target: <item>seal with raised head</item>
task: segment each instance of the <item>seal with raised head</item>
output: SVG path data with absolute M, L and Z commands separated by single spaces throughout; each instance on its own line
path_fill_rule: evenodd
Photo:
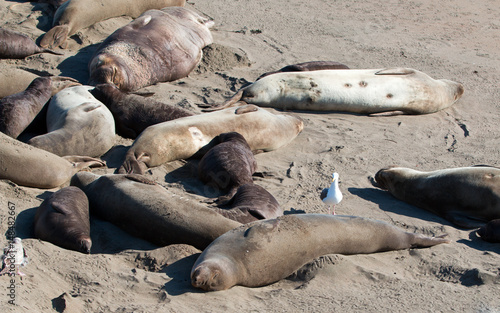
M 308 71 L 325 70 L 348 69 L 350 68 L 346 65 L 335 61 L 310 61 L 290 65 L 288 65 L 276 71 L 267 72 L 259 76 L 256 80 L 258 80 L 262 78 L 273 74 L 285 72 L 301 72 Z
M 182 117 L 191 116 L 195 114 L 182 108 L 160 102 L 150 98 L 128 93 L 122 91 L 112 84 L 99 84 L 91 92 L 97 99 L 105 104 L 111 112 L 115 120 L 117 134 L 123 137 L 134 139 L 145 129 L 150 126 L 163 122 L 173 120 Z
M 0 100 L 0 131 L 16 139 L 30 124 L 40 112 L 53 95 L 65 88 L 71 86 L 80 85 L 77 81 L 71 78 L 65 77 L 39 77 L 34 79 L 28 87 L 24 91 L 11 95 L 5 97 Z
M 42 203 L 37 209 L 34 220 L 34 231 L 35 237 L 52 243 L 60 247 L 77 251 L 84 253 L 90 253 L 92 243 L 90 235 L 89 203 L 87 197 L 83 191 L 76 187 L 70 186 L 61 189 L 52 194 L 42 202 Z
M 91 213 L 118 226 L 132 235 L 142 238 L 160 246 L 183 243 L 192 245 L 199 249 L 203 249 L 219 236 L 242 224 L 226 218 L 194 200 L 178 195 L 148 179 L 144 175 L 130 174 L 124 175 L 114 174 L 101 176 L 88 172 L 79 172 L 71 180 L 71 185 L 81 188 L 86 194 L 89 200 Z
M 161 10 L 150 10 L 145 12 L 138 18 L 111 34 L 97 49 L 89 64 L 90 80 L 89 84 L 111 83 L 124 91 L 131 91 L 160 82 L 173 81 L 187 76 L 197 65 L 202 57 L 202 48 L 212 43 L 213 39 L 209 29 L 214 23 L 194 12 L 182 7 L 168 7 Z
M 48 106 L 47 113 L 47 129 L 49 133 L 31 138 L 28 142 L 29 144 L 53 153 L 60 156 L 73 155 L 83 155 L 93 157 L 97 157 L 102 155 L 108 151 L 113 145 L 115 141 L 115 125 L 113 116 L 107 107 L 95 98 L 89 91 L 95 87 L 89 86 L 75 86 L 63 90 L 56 94 L 51 100 Z
M 82 156 L 67 156 L 62 158 L 56 155 L 21 142 L 6 135 L 0 132 L 0 171 L 0 179 L 7 179 L 19 185 L 31 187 L 48 189 L 58 187 L 69 181 L 71 177 L 77 172 L 87 167 L 96 166 L 105 166 L 104 162 L 98 159 Z
M 424 114 L 436 112 L 452 105 L 462 96 L 464 89 L 460 83 L 444 79 L 436 80 L 424 73 L 410 68 L 389 68 L 387 69 L 377 69 L 321 70 L 302 72 L 282 72 L 263 77 L 252 84 L 241 89 L 230 99 L 220 106 L 205 111 L 214 110 L 234 105 L 240 101 L 251 104 L 288 110 L 333 111 L 384 115 L 407 114 Z
M 91 26 L 98 22 L 111 18 L 125 15 L 136 18 L 146 11 L 152 9 L 160 9 L 169 6 L 185 6 L 185 0 L 144 0 L 140 1 L 132 0 L 71 0 L 61 4 L 55 13 L 53 20 L 53 28 L 44 35 L 40 43 L 42 47 L 56 48 L 55 47 L 67 48 L 67 38 L 73 35 L 81 29 Z
M 375 176 L 376 186 L 388 191 L 395 197 L 410 204 L 434 213 L 461 227 L 468 228 L 478 227 L 491 220 L 500 218 L 500 168 L 488 166 L 470 166 L 472 167 L 451 168 L 425 172 L 403 167 L 390 167 L 379 170 Z
M 477 233 L 481 238 L 482 239 L 489 242 L 500 243 L 500 219 L 496 219 L 489 222 L 478 230 Z
M 308 262 L 323 255 L 330 254 L 362 254 L 419 247 L 428 247 L 443 243 L 449 243 L 448 239 L 442 237 L 430 237 L 415 233 L 410 233 L 392 225 L 379 221 L 359 217 L 317 214 L 293 214 L 279 217 L 275 219 L 263 220 L 244 225 L 228 232 L 217 239 L 204 250 L 195 263 L 191 272 L 191 283 L 195 287 L 210 291 L 224 290 L 236 285 L 251 287 L 257 287 L 267 285 L 278 281 L 288 276 Z
M 22 59 L 28 56 L 41 53 L 48 53 L 58 55 L 62 55 L 62 53 L 56 52 L 49 49 L 42 48 L 37 45 L 31 38 L 26 35 L 19 32 L 14 31 L 3 28 L 0 28 L 0 59 Z
M 210 143 L 215 137 L 224 132 L 237 132 L 244 137 L 252 151 L 271 151 L 283 146 L 292 141 L 303 130 L 303 121 L 296 117 L 288 114 L 273 113 L 253 105 L 246 105 L 235 108 L 229 108 L 224 110 L 182 118 L 153 125 L 144 130 L 129 149 L 125 157 L 125 161 L 119 169 L 118 173 L 134 173 L 143 174 L 147 168 L 157 166 L 171 161 L 190 158 L 196 154 L 202 155 L 211 147 Z

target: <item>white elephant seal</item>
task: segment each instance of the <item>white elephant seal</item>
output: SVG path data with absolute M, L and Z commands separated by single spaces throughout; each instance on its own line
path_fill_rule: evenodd
M 230 99 L 223 104 L 222 108 L 234 105 L 239 101 L 260 106 L 289 110 L 336 111 L 369 114 L 385 112 L 385 115 L 404 114 L 424 114 L 436 112 L 450 106 L 461 97 L 464 91 L 463 86 L 459 83 L 444 79 L 436 80 L 424 73 L 410 68 L 390 68 L 388 69 L 351 69 L 323 70 L 300 72 L 281 72 L 263 77 L 252 84 L 241 89 Z
M 453 168 L 424 172 L 402 167 L 390 167 L 379 170 L 374 177 L 379 188 L 387 190 L 396 198 L 439 215 L 457 225 L 466 228 L 478 227 L 491 220 L 500 218 L 500 168 L 488 166 L 474 166 L 470 167 Z
M 267 220 L 263 220 L 244 225 L 228 232 L 218 238 L 204 250 L 195 263 L 191 272 L 191 282 L 193 286 L 208 291 L 224 290 L 236 285 L 251 287 L 258 287 L 276 282 L 288 276 L 308 262 L 323 255 L 330 254 L 342 254 L 346 255 L 368 253 L 412 248 L 417 247 L 428 247 L 443 243 L 449 243 L 448 239 L 442 237 L 428 237 L 421 234 L 406 232 L 399 228 L 383 222 L 359 217 L 317 214 L 294 214 Z
M 125 161 L 119 169 L 118 173 L 134 173 L 143 174 L 147 168 L 158 166 L 164 163 L 176 160 L 189 158 L 196 154 L 202 148 L 206 149 L 210 147 L 209 143 L 219 134 L 227 132 L 237 132 L 244 137 L 252 151 L 271 151 L 283 146 L 292 141 L 303 130 L 303 122 L 299 118 L 286 114 L 273 113 L 253 105 L 246 105 L 235 108 L 230 108 L 215 112 L 186 117 L 153 125 L 145 129 L 135 141 L 126 154 Z
M 108 151 L 113 145 L 115 140 L 115 124 L 113 116 L 109 109 L 101 102 L 96 99 L 89 91 L 95 88 L 91 86 L 76 86 L 64 89 L 56 94 L 52 99 L 49 104 L 47 112 L 47 127 L 48 133 L 43 135 L 37 136 L 28 141 L 29 144 L 53 153 L 60 156 L 73 155 L 83 155 L 93 157 L 97 157 L 102 155 Z

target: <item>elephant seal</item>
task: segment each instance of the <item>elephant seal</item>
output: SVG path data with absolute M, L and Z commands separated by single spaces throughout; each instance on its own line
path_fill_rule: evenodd
M 246 105 L 235 108 L 229 108 L 224 110 L 182 118 L 153 125 L 144 130 L 129 149 L 125 157 L 125 161 L 119 169 L 118 173 L 134 173 L 143 174 L 148 167 L 154 167 L 171 161 L 190 158 L 203 148 L 207 148 L 214 137 L 224 132 L 238 132 L 244 137 L 252 151 L 269 151 L 274 150 L 291 142 L 303 129 L 303 121 L 291 115 L 283 114 L 275 114 L 253 105 Z M 203 150 L 199 154 L 204 155 Z
M 256 81 L 262 78 L 273 74 L 287 72 L 299 72 L 308 71 L 325 70 L 348 69 L 350 68 L 348 66 L 338 62 L 332 61 L 311 61 L 307 62 L 299 63 L 296 64 L 288 65 L 276 71 L 267 72 L 258 77 Z
M 65 183 L 77 172 L 87 167 L 96 166 L 105 166 L 104 162 L 100 160 L 88 157 L 76 156 L 69 156 L 62 158 L 56 155 L 41 149 L 25 144 L 2 133 L 0 133 L 0 164 L 0 179 L 7 179 L 19 185 L 38 188 L 48 189 L 58 187 Z
M 387 69 L 337 70 L 325 70 L 302 72 L 286 72 L 273 74 L 262 78 L 252 84 L 241 89 L 231 98 L 219 107 L 215 107 L 204 111 L 214 110 L 231 106 L 240 101 L 260 106 L 277 108 L 287 110 L 336 111 L 368 114 L 375 114 L 383 112 L 383 115 L 408 114 L 424 114 L 436 112 L 450 106 L 460 98 L 464 91 L 463 86 L 459 83 L 444 79 L 436 80 L 424 73 L 413 69 L 405 68 L 389 68 Z
M 53 97 L 48 106 L 47 113 L 47 134 L 34 137 L 29 140 L 28 144 L 48 151 L 60 156 L 73 155 L 83 155 L 93 157 L 97 157 L 102 155 L 108 151 L 113 145 L 115 140 L 115 125 L 113 116 L 107 107 L 99 101 L 93 97 L 89 91 L 95 87 L 89 86 L 76 86 L 62 90 Z
M 195 201 L 179 196 L 149 180 L 145 176 L 134 174 L 123 175 L 115 174 L 101 176 L 88 172 L 79 172 L 71 180 L 71 185 L 81 188 L 86 194 L 89 200 L 91 213 L 120 227 L 131 234 L 149 241 L 160 246 L 183 243 L 192 245 L 199 249 L 203 249 L 219 236 L 242 224 L 226 218 Z
M 410 204 L 434 213 L 461 227 L 468 228 L 478 227 L 491 220 L 500 218 L 500 168 L 485 166 L 465 167 L 444 169 L 427 172 L 423 172 L 408 168 L 398 167 L 390 167 L 379 170 L 375 176 L 376 184 L 382 189 L 387 190 L 395 197 Z
M 26 35 L 19 32 L 14 31 L 3 28 L 0 28 L 0 59 L 22 59 L 35 54 L 44 53 L 48 53 L 58 55 L 63 55 L 62 53 L 56 52 L 49 49 L 42 48 L 38 46 L 33 40 Z
M 114 85 L 110 84 L 99 84 L 91 92 L 97 99 L 105 104 L 111 112 L 115 120 L 116 128 L 116 132 L 123 137 L 134 139 L 145 129 L 150 126 L 163 122 L 173 120 L 181 117 L 192 116 L 194 114 L 182 108 L 166 104 L 152 99 L 137 95 L 123 92 Z
M 111 83 L 124 91 L 131 91 L 160 82 L 173 81 L 187 76 L 197 65 L 202 57 L 202 48 L 212 43 L 213 39 L 209 29 L 214 23 L 194 12 L 181 7 L 168 7 L 161 10 L 150 10 L 145 12 L 138 18 L 113 33 L 100 45 L 89 63 L 90 80 L 88 84 Z
M 34 79 L 28 87 L 24 91 L 5 97 L 0 100 L 0 131 L 16 139 L 31 123 L 54 94 L 67 87 L 71 86 L 80 85 L 77 81 L 71 78 L 65 77 L 39 77 Z
M 83 191 L 76 187 L 71 186 L 60 189 L 44 200 L 37 209 L 34 220 L 34 231 L 35 237 L 52 243 L 60 247 L 77 251 L 84 253 L 90 253 L 92 243 L 90 235 L 89 203 L 87 197 Z
M 500 243 L 500 219 L 496 219 L 489 222 L 478 230 L 477 233 L 482 239 L 489 242 Z
M 18 93 L 24 91 L 31 83 L 35 79 L 39 76 L 26 70 L 14 67 L 6 66 L 0 64 L 0 98 L 4 98 L 4 97 Z
M 53 21 L 53 28 L 44 35 L 40 43 L 41 47 L 50 48 L 60 47 L 67 48 L 67 38 L 73 35 L 81 29 L 91 26 L 98 22 L 111 18 L 125 15 L 136 18 L 144 12 L 151 9 L 160 9 L 169 6 L 185 6 L 185 0 L 145 0 L 141 1 L 129 0 L 73 0 L 64 2 L 60 5 L 55 13 Z
M 267 285 L 278 281 L 288 276 L 308 262 L 320 256 L 328 254 L 343 254 L 347 255 L 405 249 L 416 247 L 428 247 L 450 241 L 442 237 L 429 237 L 419 234 L 406 232 L 399 228 L 383 222 L 359 217 L 319 214 L 293 214 L 279 217 L 275 219 L 263 220 L 244 225 L 230 231 L 218 238 L 204 250 L 195 263 L 191 272 L 191 281 L 193 286 L 208 291 L 224 290 L 236 285 L 251 287 L 257 287 Z

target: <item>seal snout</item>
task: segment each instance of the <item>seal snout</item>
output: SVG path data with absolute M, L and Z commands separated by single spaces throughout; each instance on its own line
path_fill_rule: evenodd
M 389 167 L 387 167 L 379 170 L 375 175 L 375 181 L 372 181 L 372 185 L 375 187 L 376 187 L 380 188 L 384 190 L 388 190 L 388 187 L 386 181 L 387 173 L 393 166 Z
M 91 247 L 92 243 L 90 238 L 85 238 L 80 241 L 80 252 L 88 254 L 90 254 L 91 250 Z
M 191 282 L 194 287 L 199 288 L 206 290 L 211 290 L 210 287 L 210 280 L 211 280 L 213 275 L 214 275 L 209 267 L 205 266 L 199 266 L 192 272 L 191 277 Z

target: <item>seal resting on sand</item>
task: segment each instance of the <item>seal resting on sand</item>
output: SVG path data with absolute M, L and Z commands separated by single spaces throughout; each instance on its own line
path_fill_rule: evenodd
M 303 129 L 303 123 L 299 118 L 286 114 L 272 113 L 253 105 L 247 105 L 235 108 L 229 108 L 224 110 L 182 118 L 150 126 L 137 138 L 127 152 L 124 162 L 117 172 L 122 173 L 134 173 L 143 174 L 147 168 L 158 166 L 164 163 L 176 160 L 190 158 L 203 148 L 210 148 L 209 144 L 213 138 L 224 132 L 238 132 L 244 137 L 252 151 L 269 151 L 274 150 L 291 142 Z M 206 150 L 199 153 L 204 154 Z
M 478 230 L 477 233 L 481 238 L 482 239 L 489 242 L 500 242 L 500 219 L 496 219 L 489 222 Z
M 37 209 L 34 220 L 34 231 L 35 237 L 52 243 L 60 247 L 77 251 L 84 253 L 90 253 L 91 246 L 89 210 L 89 205 L 87 197 L 83 191 L 76 187 L 70 186 L 58 190 L 47 198 L 42 203 Z
M 395 197 L 410 204 L 434 213 L 461 227 L 468 228 L 478 227 L 491 220 L 500 218 L 500 168 L 488 166 L 472 166 L 467 167 L 443 169 L 429 172 L 424 172 L 402 167 L 390 167 L 379 170 L 375 176 L 376 185 L 382 189 L 387 190 Z
M 36 45 L 34 41 L 26 35 L 16 31 L 8 30 L 4 28 L 0 28 L 0 59 L 22 59 L 28 56 L 41 53 L 48 53 L 58 55 L 62 55 L 62 53 L 56 52 L 49 49 L 42 48 Z
M 151 9 L 160 9 L 169 6 L 184 6 L 186 0 L 144 0 L 140 1 L 130 0 L 72 0 L 64 2 L 60 5 L 55 13 L 53 20 L 53 28 L 44 35 L 40 43 L 42 47 L 51 48 L 59 47 L 63 48 L 67 48 L 67 38 L 71 36 L 80 30 L 103 20 L 124 15 L 136 18 L 144 12 Z
M 90 80 L 89 84 L 111 83 L 124 91 L 131 91 L 160 82 L 172 81 L 187 76 L 197 65 L 202 57 L 202 48 L 212 43 L 212 36 L 209 29 L 214 23 L 194 12 L 181 7 L 168 7 L 161 10 L 150 10 L 145 12 L 138 18 L 111 34 L 97 49 L 89 64 Z
M 81 188 L 86 194 L 89 200 L 91 213 L 118 226 L 132 235 L 142 238 L 160 246 L 182 243 L 191 245 L 199 249 L 203 249 L 211 243 L 217 237 L 241 224 L 235 221 L 228 219 L 197 202 L 175 194 L 151 181 L 142 175 L 133 174 L 125 175 L 114 174 L 101 176 L 88 172 L 80 172 L 71 179 L 71 185 Z
M 419 234 L 406 232 L 399 228 L 383 222 L 359 217 L 317 214 L 292 214 L 268 220 L 259 221 L 244 225 L 228 232 L 217 239 L 204 250 L 195 263 L 191 272 L 191 282 L 193 286 L 208 291 L 224 290 L 236 285 L 251 287 L 257 287 L 267 285 L 278 281 L 288 276 L 308 262 L 320 256 L 328 254 L 343 254 L 347 255 L 405 249 L 417 247 L 428 247 L 450 241 L 442 237 L 429 237 Z

